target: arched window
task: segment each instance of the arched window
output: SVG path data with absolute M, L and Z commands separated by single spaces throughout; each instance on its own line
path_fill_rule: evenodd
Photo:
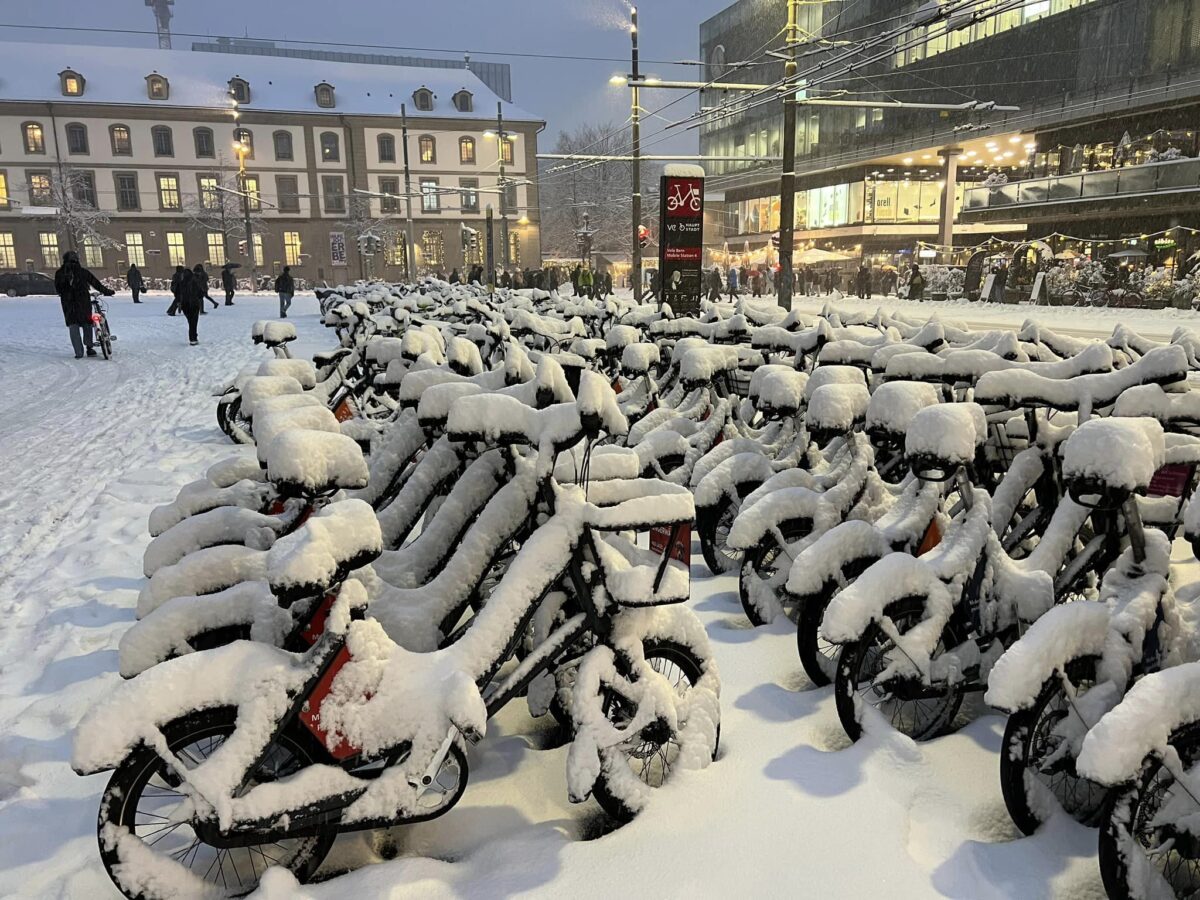
M 395 139 L 393 135 L 384 133 L 379 135 L 377 139 L 378 153 L 379 162 L 387 162 L 394 163 L 396 159 Z
M 128 126 L 123 124 L 114 124 L 109 127 L 111 147 L 113 155 L 118 156 L 127 156 L 132 155 L 131 136 L 130 130 Z
M 173 139 L 173 135 L 170 127 L 165 125 L 156 125 L 151 128 L 152 141 L 155 157 L 169 157 L 174 156 Z
M 44 132 L 41 122 L 27 122 L 22 124 L 22 131 L 25 150 L 26 154 L 45 154 Z
M 338 134 L 331 131 L 327 131 L 320 134 L 321 156 L 322 160 L 327 162 L 340 160 L 340 146 Z
M 239 103 L 246 103 L 250 102 L 251 96 L 250 86 L 248 82 L 240 77 L 236 76 L 228 82 L 230 96 Z
M 245 148 L 242 152 L 247 159 L 254 159 L 254 132 L 247 128 L 235 128 L 233 131 L 233 143 L 240 144 Z
M 326 82 L 323 82 L 315 86 L 315 96 L 317 105 L 322 108 L 335 108 L 335 98 L 334 87 Z
M 146 77 L 147 89 L 147 95 L 149 99 L 165 101 L 169 98 L 169 82 L 165 77 L 155 72 Z
M 421 135 L 418 140 L 419 148 L 419 159 L 421 163 L 432 164 L 436 163 L 436 145 L 435 138 L 431 135 Z
M 290 131 L 280 130 L 273 133 L 273 142 L 276 161 L 290 161 L 294 159 L 293 140 Z
M 85 79 L 78 73 L 70 69 L 65 69 L 59 73 L 61 92 L 64 96 L 77 97 L 83 95 L 85 88 Z
M 456 109 L 461 112 L 471 112 L 473 109 L 473 94 L 464 88 L 453 95 L 453 102 Z
M 421 245 L 424 265 L 430 268 L 440 268 L 444 262 L 444 242 L 442 234 L 438 231 L 432 230 L 427 230 L 422 233 Z
M 68 153 L 75 155 L 88 155 L 89 149 L 87 127 L 81 123 L 68 123 L 65 127 L 65 131 Z
M 195 155 L 199 158 L 215 158 L 215 142 L 214 133 L 212 129 L 208 127 L 196 127 L 193 132 L 194 137 Z
M 476 163 L 475 143 L 474 139 L 470 137 L 464 136 L 459 139 L 460 155 L 460 163 L 465 164 L 472 164 Z
M 427 87 L 422 86 L 413 93 L 414 103 L 418 111 L 432 111 L 434 95 Z

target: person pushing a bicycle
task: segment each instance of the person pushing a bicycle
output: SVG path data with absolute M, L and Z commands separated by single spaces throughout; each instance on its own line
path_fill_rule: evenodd
M 76 360 L 86 355 L 92 358 L 97 355 L 93 345 L 92 307 L 90 289 L 94 289 L 105 296 L 112 296 L 114 291 L 106 287 L 87 269 L 82 266 L 75 251 L 67 251 L 63 257 L 63 264 L 55 273 L 55 288 L 60 298 L 65 323 L 68 328 Z

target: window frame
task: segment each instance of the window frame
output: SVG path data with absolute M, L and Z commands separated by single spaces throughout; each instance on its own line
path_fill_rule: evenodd
M 165 233 L 165 238 L 168 255 L 168 265 L 173 266 L 182 265 L 186 265 L 187 254 L 186 247 L 186 239 L 183 231 L 169 231 Z M 174 246 L 171 238 L 174 236 L 179 238 L 178 247 Z M 179 252 L 179 256 L 174 255 L 177 248 Z
M 103 248 L 93 235 L 84 235 L 80 243 L 84 253 L 84 265 L 90 269 L 102 269 L 105 265 L 103 253 Z
M 283 234 L 283 241 L 285 261 L 285 265 L 290 266 L 297 266 L 301 265 L 302 253 L 302 240 L 300 231 L 285 231 Z
M 115 197 L 117 210 L 121 212 L 138 212 L 142 209 L 141 204 L 140 189 L 137 171 L 113 171 Z M 123 193 L 121 178 L 129 178 L 132 182 L 132 195 L 135 201 L 133 206 L 122 205 Z
M 0 169 L 0 210 L 7 210 L 11 208 L 11 191 L 8 178 L 8 173 L 7 169 Z
M 394 134 L 384 132 L 377 135 L 377 156 L 380 163 L 395 163 L 397 159 L 396 154 L 396 142 Z M 385 155 L 384 149 L 386 145 L 389 149 Z
M 85 156 L 90 155 L 90 146 L 87 126 L 83 123 L 79 122 L 67 122 L 64 127 L 64 132 L 68 155 Z M 73 146 L 72 135 L 82 136 L 82 149 L 77 149 Z
M 214 131 L 211 127 L 203 126 L 198 126 L 193 129 L 193 139 L 195 155 L 198 159 L 216 159 L 216 154 L 215 148 L 216 144 Z M 202 152 L 201 139 L 203 135 L 208 141 L 208 153 Z
M 288 130 L 284 129 L 280 129 L 273 132 L 272 137 L 272 144 L 276 161 L 295 161 L 293 134 Z M 285 140 L 286 144 L 286 153 L 281 153 L 281 138 Z
M 210 172 L 196 172 L 198 206 L 202 210 L 209 211 L 221 208 L 218 187 L 220 183 L 220 178 L 218 174 Z M 211 189 L 205 186 L 206 181 L 212 181 Z
M 345 183 L 342 175 L 321 175 L 321 184 L 322 205 L 325 213 L 346 214 L 346 200 Z M 335 205 L 330 203 L 331 199 L 337 201 Z M 331 191 L 332 186 L 335 190 Z
M 227 82 L 229 95 L 239 103 L 247 103 L 251 102 L 252 93 L 249 82 L 245 79 L 239 76 L 235 76 Z
M 39 250 L 46 268 L 57 268 L 61 263 L 59 236 L 56 231 L 38 231 Z
M 34 169 L 36 170 L 26 170 L 26 183 L 30 206 L 48 206 L 53 204 L 53 184 L 50 170 Z M 44 177 L 46 181 L 45 193 L 35 195 L 33 181 L 34 177 Z
M 170 126 L 163 124 L 158 124 L 151 127 L 152 148 L 155 158 L 174 158 L 175 154 L 173 135 L 173 131 Z M 165 143 L 161 142 L 165 136 Z
M 45 130 L 41 122 L 31 120 L 21 123 L 22 144 L 26 155 L 46 155 L 45 142 Z M 36 127 L 38 147 L 33 147 L 30 139 Z
M 78 179 L 73 187 L 78 188 L 81 184 L 85 189 L 82 196 L 79 191 L 73 191 L 73 199 L 91 209 L 98 209 L 98 199 L 95 171 L 87 171 L 75 170 Z
M 12 231 L 0 231 L 0 268 L 16 269 L 17 267 L 15 244 L 15 237 Z
M 168 101 L 170 93 L 169 79 L 153 71 L 150 75 L 146 76 L 147 94 L 148 99 L 159 102 Z M 155 96 L 155 87 L 159 85 L 162 87 L 162 96 Z
M 249 211 L 254 212 L 260 212 L 262 209 L 262 198 L 261 181 L 258 174 L 245 173 L 242 177 L 241 191 L 249 197 L 246 198 Z
M 502 163 L 506 165 L 515 165 L 515 140 L 510 137 L 504 137 L 500 139 L 498 151 Z
M 335 90 L 333 86 L 327 82 L 321 82 L 314 87 L 316 105 L 320 108 L 331 109 L 336 107 L 336 99 Z M 327 96 L 328 102 L 322 102 Z
M 459 190 L 460 212 L 465 213 L 477 213 L 480 211 L 479 200 L 479 180 L 477 177 L 459 178 Z M 472 201 L 468 204 L 467 197 L 469 191 Z
M 325 130 L 321 132 L 318 137 L 318 143 L 321 156 L 320 161 L 324 163 L 340 163 L 340 137 L 336 131 Z M 329 147 L 332 147 L 333 155 L 328 155 Z M 332 139 L 332 143 L 327 145 L 327 138 Z
M 438 178 L 430 176 L 419 178 L 419 190 L 421 197 L 421 214 L 440 214 L 442 210 L 441 205 L 440 182 Z M 426 186 L 432 186 L 433 191 L 427 191 Z
M 81 74 L 74 70 L 70 69 L 64 69 L 59 73 L 60 83 L 60 89 L 63 97 L 80 97 L 84 95 L 86 88 L 86 80 Z M 67 81 L 72 78 L 76 79 L 78 83 L 78 89 L 74 91 L 68 90 Z
M 423 164 L 437 165 L 437 151 L 436 138 L 431 134 L 423 134 L 418 137 L 418 161 Z M 428 148 L 428 159 L 426 151 Z
M 295 175 L 275 175 L 276 187 L 277 211 L 281 213 L 301 213 L 299 177 Z M 289 182 L 288 191 L 284 190 L 283 183 Z M 288 201 L 294 201 L 294 205 Z
M 452 102 L 457 112 L 467 113 L 473 112 L 473 93 L 464 88 L 456 92 L 452 98 Z M 459 103 L 459 98 L 465 98 L 465 106 Z
M 156 193 L 159 205 L 159 212 L 179 212 L 182 208 L 182 199 L 179 176 L 178 172 L 155 172 Z M 165 204 L 163 184 L 163 179 L 174 179 L 175 206 Z
M 240 143 L 244 143 L 248 149 L 245 158 L 251 160 L 255 158 L 255 144 L 253 131 L 244 125 L 238 125 L 233 130 L 233 141 Z
M 220 267 L 224 265 L 227 259 L 226 247 L 227 237 L 224 233 L 217 231 L 208 231 L 205 233 L 206 239 L 206 259 L 211 267 Z M 214 248 L 220 251 L 214 255 Z
M 109 126 L 110 144 L 110 148 L 113 156 L 133 156 L 132 141 L 132 132 L 129 126 L 123 123 L 114 123 Z M 117 136 L 118 129 L 123 131 L 125 136 L 125 149 L 121 149 L 118 143 Z
M 460 164 L 471 165 L 476 164 L 477 156 L 475 139 L 471 136 L 464 135 L 459 138 L 459 158 Z M 469 154 L 463 153 L 469 147 Z
M 385 213 L 394 213 L 400 211 L 400 180 L 398 176 L 380 176 L 379 181 L 379 190 L 381 194 L 393 195 L 380 197 L 380 212 Z
M 127 264 L 133 264 L 142 268 L 146 267 L 144 238 L 141 231 L 130 231 L 123 234 L 127 259 Z M 137 254 L 137 259 L 133 258 L 134 254 L 132 248 L 136 248 Z M 136 240 L 131 240 L 131 238 L 136 238 Z
M 433 110 L 433 104 L 434 96 L 432 91 L 425 86 L 423 86 L 412 93 L 415 108 L 419 111 L 428 112 Z

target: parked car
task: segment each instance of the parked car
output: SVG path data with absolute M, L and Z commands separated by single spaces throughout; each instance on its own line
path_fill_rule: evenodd
M 56 293 L 52 276 L 36 272 L 9 272 L 0 274 L 0 293 L 11 297 L 33 295 L 55 295 Z

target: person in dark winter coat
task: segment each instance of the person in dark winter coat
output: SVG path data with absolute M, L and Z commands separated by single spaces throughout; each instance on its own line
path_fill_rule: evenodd
M 219 308 L 219 304 L 209 295 L 209 276 L 202 263 L 198 263 L 192 268 L 193 276 L 200 279 L 200 287 L 202 291 L 202 297 L 212 303 L 214 309 Z M 202 306 L 201 313 L 205 313 Z
M 719 301 L 722 287 L 722 281 L 719 269 L 714 267 L 708 274 L 708 294 L 707 299 L 711 302 L 715 302 Z
M 857 273 L 857 296 L 862 299 L 869 299 L 870 295 L 871 279 L 870 270 L 864 262 L 860 267 Z
M 222 287 L 225 293 L 225 306 L 233 306 L 233 299 L 235 294 L 236 282 L 232 267 L 228 263 L 221 269 L 221 279 Z
M 452 269 L 449 278 L 449 284 L 459 284 L 461 279 L 457 268 L 456 267 Z
M 556 292 L 559 285 L 559 276 L 557 267 L 554 267 L 549 270 L 547 284 L 549 291 Z
M 280 318 L 287 318 L 287 312 L 291 304 L 295 289 L 289 266 L 285 266 L 275 281 L 274 289 L 279 296 L 280 306 Z
M 613 294 L 613 279 L 611 271 L 606 271 L 603 277 L 602 299 Z
M 924 300 L 923 296 L 925 285 L 925 279 L 917 263 L 912 263 L 909 281 L 909 288 L 908 299 L 913 300 Z
M 571 279 L 573 295 L 578 296 L 580 292 L 579 289 L 579 283 L 581 270 L 581 266 L 576 265 L 571 274 Z
M 179 309 L 180 299 L 180 290 L 181 282 L 185 268 L 181 265 L 177 265 L 174 273 L 170 282 L 170 290 L 173 296 L 173 300 L 167 311 L 167 315 L 172 316 L 176 315 Z
M 112 296 L 114 292 L 106 287 L 88 270 L 81 265 L 77 254 L 72 250 L 63 255 L 63 264 L 55 273 L 55 288 L 60 298 L 65 323 L 69 330 L 70 338 L 77 359 L 87 356 L 97 356 L 93 343 L 92 313 L 90 289 L 94 289 L 106 296 Z
M 141 302 L 139 298 L 140 294 L 145 288 L 144 280 L 136 264 L 131 264 L 127 271 L 126 280 L 132 294 L 133 302 L 136 304 Z
M 201 266 L 197 265 L 195 269 L 189 271 L 185 270 L 180 282 L 180 307 L 188 323 L 188 336 L 190 345 L 194 346 L 198 344 L 198 336 L 197 332 L 199 316 L 203 313 L 203 302 L 207 288 L 206 284 L 196 272 Z

